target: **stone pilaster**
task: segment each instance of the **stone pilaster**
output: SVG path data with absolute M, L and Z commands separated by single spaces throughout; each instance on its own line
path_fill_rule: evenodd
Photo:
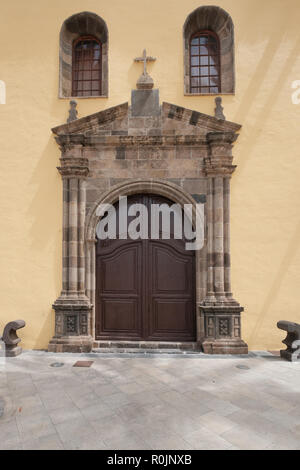
M 58 168 L 63 180 L 63 246 L 62 289 L 61 294 L 54 304 L 55 316 L 55 334 L 49 343 L 48 350 L 54 352 L 89 352 L 92 347 L 92 338 L 90 328 L 90 320 L 91 304 L 85 293 L 85 271 L 84 238 L 85 208 L 86 199 L 85 194 L 85 179 L 88 174 L 88 160 L 82 156 L 83 142 L 83 135 L 65 135 L 57 138 L 62 153 L 60 161 L 62 165 Z
M 244 309 L 237 301 L 232 298 L 230 279 L 230 221 L 229 217 L 230 195 L 230 178 L 236 167 L 232 164 L 232 146 L 238 135 L 232 132 L 212 132 L 207 134 L 208 156 L 205 160 L 205 172 L 209 178 L 207 207 L 208 251 L 208 262 L 207 293 L 206 297 L 200 306 L 200 313 L 204 321 L 205 336 L 202 345 L 204 352 L 214 354 L 236 353 L 240 354 L 248 352 L 248 347 L 241 338 L 240 317 L 241 313 Z

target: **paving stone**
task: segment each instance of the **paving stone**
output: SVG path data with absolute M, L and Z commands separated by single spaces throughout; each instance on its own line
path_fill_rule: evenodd
M 10 446 L 12 446 L 19 445 L 21 441 L 19 432 L 15 417 L 9 421 L 4 421 L 0 420 L 0 448 L 4 449 Z
M 120 391 L 117 386 L 109 384 L 105 385 L 100 385 L 99 387 L 95 387 L 94 390 L 96 394 L 100 397 L 109 396 L 115 393 L 119 393 Z
M 158 436 L 154 434 L 148 438 L 147 443 L 151 446 L 153 450 L 158 450 L 162 449 L 167 450 L 192 450 L 193 446 L 181 437 L 175 434 L 169 432 L 165 432 L 167 434 Z
M 123 421 L 120 417 L 121 416 L 114 415 L 107 417 L 105 417 L 99 420 L 93 420 L 91 423 L 93 428 L 97 434 L 99 438 L 103 440 L 112 438 L 116 438 L 128 434 L 128 424 Z
M 56 425 L 55 427 L 57 431 L 59 436 L 63 443 L 70 443 L 72 442 L 77 443 L 79 439 L 83 436 L 88 436 L 93 433 L 90 423 L 83 417 L 79 417 L 81 418 L 76 418 L 65 421 Z
M 198 450 L 225 450 L 231 447 L 231 443 L 221 437 L 215 433 L 208 430 L 209 429 L 202 428 L 202 429 L 185 435 L 185 440 L 191 445 L 193 449 Z
M 94 404 L 80 409 L 82 414 L 86 419 L 91 420 L 96 420 L 104 417 L 108 417 L 114 414 L 114 410 L 113 410 L 106 404 L 102 402 L 98 402 Z
M 284 361 L 274 361 L 272 356 L 261 353 L 246 359 L 232 356 L 221 357 L 200 355 L 192 358 L 172 357 L 158 354 L 147 357 L 112 355 L 51 354 L 25 351 L 22 355 L 5 363 L 5 372 L 0 370 L 0 396 L 5 402 L 5 411 L 0 421 L 0 449 L 137 449 L 282 449 L 300 449 L 300 364 L 294 364 Z M 94 362 L 92 369 L 75 369 L 71 366 L 78 360 L 87 360 L 91 358 Z M 65 366 L 59 369 L 48 367 L 53 362 L 64 362 Z M 235 366 L 242 363 L 248 366 L 249 370 L 240 370 Z
M 103 440 L 108 449 L 115 450 L 151 450 L 150 445 L 147 445 L 145 441 L 139 436 L 133 432 L 131 432 L 127 435 L 123 435 L 120 437 L 110 438 Z
M 61 407 L 57 409 L 51 410 L 49 411 L 49 415 L 51 420 L 54 425 L 62 423 L 69 420 L 81 418 L 82 416 L 80 410 L 72 403 L 67 406 Z
M 34 439 L 55 433 L 55 429 L 49 416 L 45 413 L 43 414 L 34 414 L 30 416 L 24 416 L 18 415 L 16 417 L 19 430 L 23 441 L 30 439 Z
M 117 386 L 123 392 L 129 394 L 134 394 L 142 391 L 145 390 L 146 387 L 144 385 L 133 382 L 130 383 Z
M 239 448 L 241 450 L 263 450 L 267 448 L 271 444 L 271 440 L 261 436 L 261 435 L 249 430 L 246 426 L 237 426 L 224 433 L 220 436 L 225 440 Z
M 134 396 L 135 395 L 129 395 L 122 392 L 118 393 L 116 393 L 109 396 L 108 395 L 103 397 L 103 401 L 112 409 L 115 409 L 124 404 L 126 404 L 131 402 L 134 401 L 130 398 Z
M 49 435 L 40 437 L 41 438 L 34 439 L 30 439 L 23 443 L 23 449 L 26 450 L 63 450 L 64 448 L 62 443 L 59 438 L 57 434 L 55 434 L 57 433 Z
M 203 427 L 219 435 L 229 430 L 236 425 L 235 424 L 230 418 L 231 415 L 230 415 L 226 417 L 221 415 L 214 411 L 205 414 L 200 417 L 199 421 Z
M 74 437 L 72 441 L 67 441 L 63 443 L 64 449 L 67 450 L 107 450 L 107 447 L 103 441 L 98 438 L 93 434 L 89 433 L 79 437 L 75 438 Z

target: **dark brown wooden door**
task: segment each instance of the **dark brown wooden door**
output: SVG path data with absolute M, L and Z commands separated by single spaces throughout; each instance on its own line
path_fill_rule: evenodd
M 115 240 L 98 240 L 96 252 L 96 339 L 171 341 L 193 341 L 195 337 L 195 253 L 185 249 L 185 241 L 176 239 L 140 240 L 118 239 L 118 232 Z M 139 203 L 146 205 L 150 215 L 150 207 L 151 203 L 172 205 L 173 203 L 165 198 L 152 195 L 135 195 L 128 198 L 128 205 Z M 151 229 L 149 216 L 149 234 Z

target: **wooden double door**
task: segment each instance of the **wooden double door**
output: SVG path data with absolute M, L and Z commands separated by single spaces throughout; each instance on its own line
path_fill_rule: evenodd
M 96 339 L 160 341 L 195 341 L 195 251 L 185 250 L 185 238 L 155 239 L 119 239 L 119 228 L 117 223 L 117 239 L 97 240 L 96 258 Z M 142 194 L 128 197 L 128 208 L 133 204 L 142 204 L 148 208 L 148 227 L 151 234 L 151 220 L 150 216 L 152 204 L 174 204 L 167 199 L 156 195 Z M 116 209 L 118 221 L 119 206 L 117 203 Z M 128 217 L 128 225 L 132 218 Z

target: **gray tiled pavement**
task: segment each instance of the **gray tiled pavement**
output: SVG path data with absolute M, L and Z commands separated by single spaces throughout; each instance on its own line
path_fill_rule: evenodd
M 87 359 L 84 355 L 50 353 L 26 351 L 20 357 L 7 359 L 0 358 L 0 415 L 4 400 L 4 411 L 0 419 L 0 449 L 214 449 L 300 449 L 300 363 L 289 363 L 267 353 L 252 354 L 248 357 L 222 357 L 198 355 L 128 355 L 94 354 L 91 358 L 94 362 L 91 368 L 73 368 L 73 364 L 79 359 Z M 64 362 L 63 367 L 54 368 L 49 365 L 55 362 Z M 249 369 L 236 367 L 245 364 Z

